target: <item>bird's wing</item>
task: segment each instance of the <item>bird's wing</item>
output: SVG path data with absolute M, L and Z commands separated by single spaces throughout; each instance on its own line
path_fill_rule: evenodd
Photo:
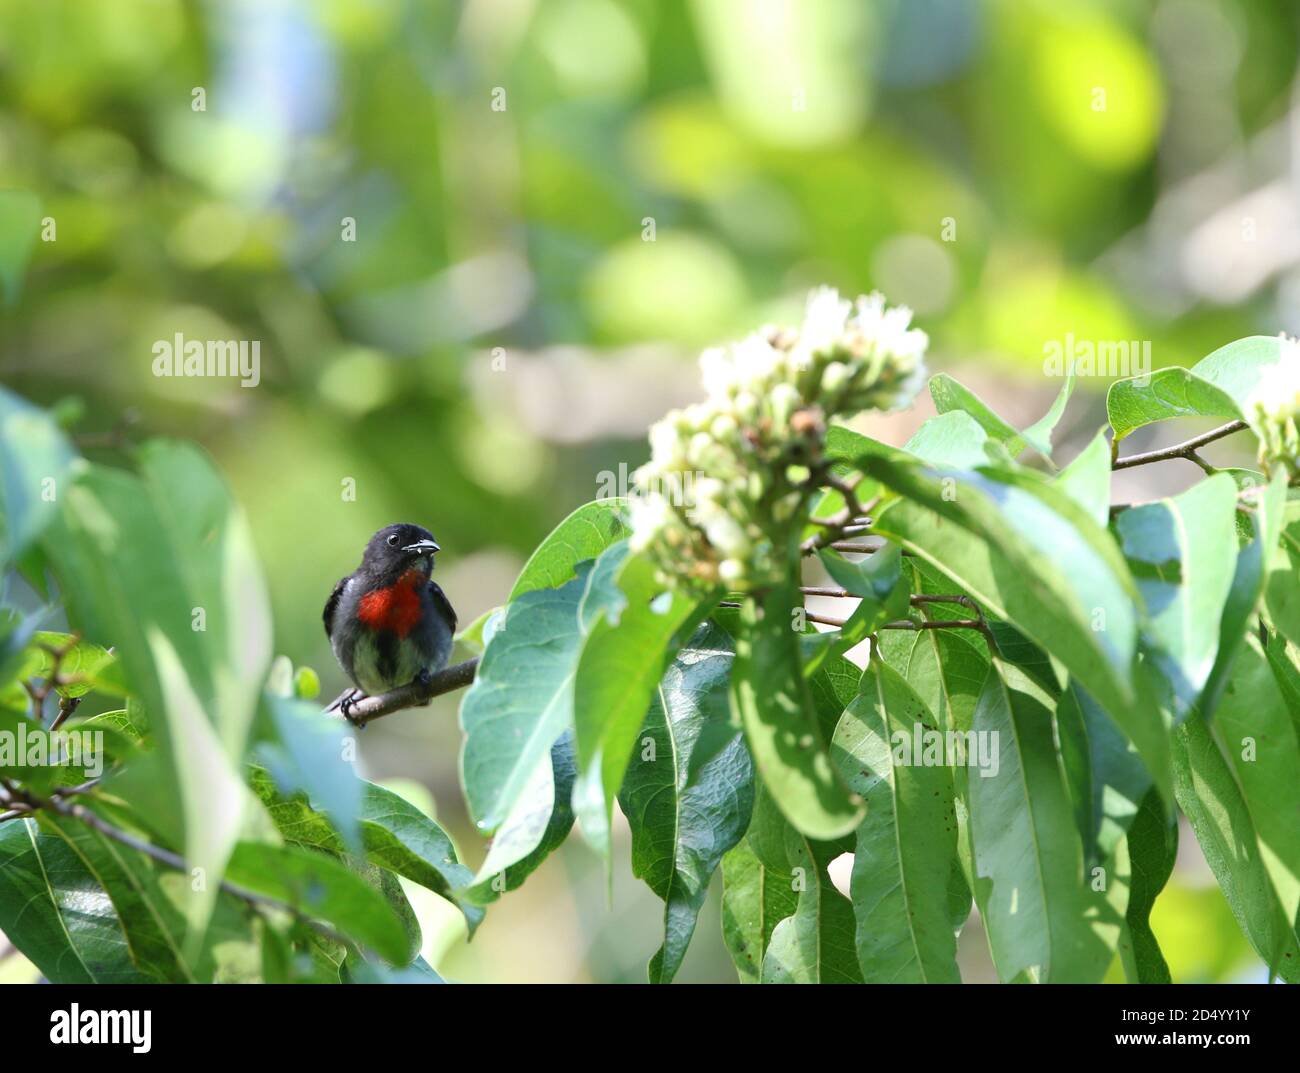
M 444 616 L 448 622 L 452 633 L 456 633 L 457 619 L 456 613 L 442 589 L 437 583 L 430 580 L 429 585 L 429 590 L 435 606 Z
M 332 637 L 333 618 L 339 601 L 349 579 L 345 577 L 338 581 L 328 599 L 323 612 L 323 620 L 327 639 Z

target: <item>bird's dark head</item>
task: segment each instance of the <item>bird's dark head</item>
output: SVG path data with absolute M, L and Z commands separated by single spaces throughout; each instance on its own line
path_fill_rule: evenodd
M 421 569 L 426 573 L 432 572 L 435 553 L 441 549 L 429 531 L 417 525 L 406 523 L 399 523 L 387 526 L 375 533 L 366 546 L 361 565 L 361 569 L 377 579 L 392 580 L 411 568 Z

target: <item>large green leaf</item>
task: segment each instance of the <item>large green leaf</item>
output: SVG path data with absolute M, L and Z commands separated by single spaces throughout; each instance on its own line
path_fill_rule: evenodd
M 1212 715 L 1257 608 L 1269 577 L 1269 566 L 1275 554 L 1284 520 L 1287 474 L 1280 470 L 1250 509 L 1244 510 L 1239 506 L 1237 518 L 1248 523 L 1249 539 L 1238 548 L 1231 586 L 1224 606 L 1219 632 L 1219 647 L 1214 667 L 1202 693 L 1201 711 L 1208 717 Z M 1296 588 L 1292 574 L 1292 588 Z
M 405 964 L 410 960 L 407 931 L 387 899 L 364 879 L 330 856 L 294 846 L 274 846 L 262 843 L 239 842 L 232 853 L 227 871 L 228 879 L 249 891 L 280 900 L 316 919 L 324 921 L 358 943 L 368 946 L 392 965 Z
M 665 903 L 665 939 L 648 966 L 650 982 L 671 982 L 682 962 L 712 875 L 724 855 L 744 836 L 750 822 L 754 793 L 752 764 L 741 734 L 729 723 L 728 680 L 733 660 L 731 645 L 720 629 L 707 625 L 700 628 L 665 672 L 646 716 L 619 798 L 632 832 L 632 869 Z M 702 764 L 693 763 L 693 754 L 707 727 L 729 731 L 727 744 Z
M 1095 982 L 1101 978 L 1114 955 L 1121 923 L 1110 904 L 1092 895 L 1085 883 L 1082 847 L 1064 777 L 1053 741 L 1052 717 L 1055 700 L 1018 667 L 994 659 L 971 724 L 975 733 L 997 743 L 999 762 L 996 773 L 967 779 L 975 873 L 975 893 L 998 975 L 1004 982 L 1025 978 L 1041 982 Z
M 1175 367 L 1158 370 L 1152 374 L 1118 381 L 1111 385 L 1107 399 L 1108 416 L 1117 442 L 1137 429 L 1158 421 L 1187 416 L 1245 420 L 1253 425 L 1257 418 L 1247 407 L 1247 400 L 1267 367 L 1282 361 L 1281 341 L 1276 337 L 1252 336 L 1229 343 L 1201 360 L 1189 370 Z
M 141 477 L 99 466 L 87 467 L 63 497 L 63 517 L 46 533 L 45 548 L 61 583 L 72 623 L 89 636 L 114 646 L 130 686 L 147 713 L 161 762 L 148 781 L 128 770 L 117 789 L 167 831 L 169 842 L 182 846 L 188 862 L 218 879 L 240 828 L 246 792 L 237 774 L 269 661 L 270 627 L 267 599 L 247 523 L 206 458 L 192 447 L 157 441 L 140 450 Z M 191 895 L 189 913 L 196 933 L 201 931 L 218 889 L 212 881 Z
M 462 896 L 462 890 L 471 880 L 471 871 L 459 861 L 453 842 L 440 826 L 407 800 L 385 788 L 355 777 L 358 795 L 354 813 L 361 846 L 367 863 L 393 872 L 455 903 L 463 912 L 471 935 L 484 915 L 481 908 Z M 277 790 L 268 773 L 253 767 L 250 782 L 282 837 L 292 844 L 320 850 L 340 859 L 348 857 L 351 847 L 341 838 L 331 817 L 318 809 L 317 802 L 306 794 Z
M 1280 533 L 1280 542 L 1269 561 L 1265 593 L 1268 612 L 1276 628 L 1293 644 L 1300 645 L 1300 501 L 1288 501 Z M 1268 541 L 1268 529 L 1265 525 L 1263 540 Z M 1275 488 L 1282 475 L 1272 483 Z
M 637 735 L 665 669 L 683 638 L 710 611 L 713 601 L 701 602 L 680 592 L 665 592 L 656 579 L 656 567 L 643 556 L 633 555 L 626 558 L 616 581 L 623 602 L 606 608 L 605 614 L 593 624 L 581 650 L 574 689 L 574 729 L 579 773 L 574 792 L 574 809 L 584 834 L 601 855 L 608 857 L 612 808 L 637 740 Z
M 941 733 L 933 716 L 899 672 L 874 659 L 862 677 L 861 693 L 842 715 L 833 742 L 837 763 L 848 784 L 865 798 L 867 814 L 857 831 L 851 890 L 856 923 L 856 953 L 865 982 L 960 982 L 953 929 L 949 919 L 948 892 L 954 871 L 960 874 L 952 781 Z M 940 744 L 936 756 L 926 754 L 936 738 Z
M 74 851 L 59 836 L 41 831 L 34 819 L 17 819 L 0 824 L 0 932 L 51 981 L 57 983 L 142 982 L 152 978 L 135 968 L 119 917 L 110 898 Z
M 1156 898 L 1167 882 L 1174 867 L 1178 842 L 1178 825 L 1169 818 L 1157 792 L 1151 789 L 1144 798 L 1127 834 L 1131 871 L 1130 895 L 1125 924 L 1126 936 L 1119 946 L 1127 980 L 1136 983 L 1170 983 L 1170 972 L 1148 920 Z
M 191 875 L 170 868 L 76 820 L 46 814 L 42 819 L 43 826 L 63 839 L 108 894 L 117 911 L 133 961 L 141 971 L 162 982 L 246 982 L 254 976 L 254 966 L 259 960 L 248 908 L 228 895 L 219 895 L 202 944 L 195 950 L 187 935 L 188 925 L 184 914 Z
M 1255 950 L 1277 975 L 1290 982 L 1300 982 L 1300 950 L 1292 918 L 1286 918 L 1278 901 L 1260 848 L 1251 813 L 1228 764 L 1213 739 L 1205 722 L 1191 717 L 1173 731 L 1173 753 L 1176 797 L 1239 925 Z
M 1279 685 L 1258 637 L 1249 635 L 1214 716 L 1254 829 L 1262 861 L 1287 920 L 1300 918 L 1300 742 L 1289 711 L 1288 699 Z
M 862 800 L 848 790 L 834 768 L 800 661 L 799 635 L 793 627 L 793 614 L 803 604 L 792 585 L 775 586 L 763 597 L 761 605 L 749 600 L 742 610 L 742 626 L 736 639 L 736 658 L 731 677 L 731 708 L 744 729 L 756 765 L 768 790 L 788 820 L 810 838 L 829 840 L 853 831 L 862 816 Z
M 985 449 L 989 435 L 976 419 L 964 411 L 956 410 L 927 419 L 904 445 L 906 451 L 931 464 L 970 468 L 987 463 L 989 459 Z
M 51 417 L 0 386 L 0 567 L 5 567 L 25 551 L 54 517 L 74 455 L 65 437 Z M 2 213 L 4 195 L 0 192 L 0 209 Z
M 510 602 L 530 591 L 560 587 L 575 576 L 578 564 L 596 558 L 607 548 L 628 536 L 630 532 L 626 522 L 626 499 L 609 498 L 592 501 L 577 508 L 556 527 L 533 552 L 524 566 L 509 596 Z
M 855 947 L 855 927 L 852 903 L 832 885 L 827 868 L 831 861 L 853 847 L 851 837 L 830 842 L 808 839 L 789 824 L 780 813 L 765 790 L 758 795 L 748 842 L 774 878 L 781 874 L 797 896 L 794 912 L 773 926 L 761 964 L 760 980 L 765 983 L 862 983 Z
M 489 640 L 473 683 L 461 703 L 460 720 L 466 735 L 461 754 L 462 782 L 471 813 L 481 831 L 490 832 L 501 826 L 525 792 L 537 791 L 540 767 L 549 767 L 552 745 L 573 722 L 574 684 L 583 641 L 607 608 L 618 608 L 626 599 L 614 582 L 627 553 L 626 542 L 607 549 L 594 564 L 580 566 L 578 576 L 558 589 L 534 589 L 511 602 L 500 626 Z M 515 862 L 497 861 L 496 871 Z M 533 848 L 520 845 L 521 857 Z
M 724 940 L 742 982 L 758 982 L 766 953 L 775 927 L 795 912 L 798 896 L 793 887 L 792 875 L 783 860 L 776 866 L 765 863 L 755 852 L 746 839 L 723 856 L 722 927 Z
M 1151 658 L 1169 684 L 1175 702 L 1174 715 L 1181 719 L 1195 707 L 1214 667 L 1219 647 L 1220 622 L 1233 581 L 1237 552 L 1235 524 L 1236 488 L 1228 474 L 1215 474 L 1179 496 L 1127 509 L 1117 518 L 1116 529 L 1149 614 L 1142 628 L 1152 648 Z
M 1094 694 L 1133 742 L 1163 787 L 1169 786 L 1167 735 L 1156 711 L 1139 700 L 1132 675 L 1137 628 L 1137 590 L 1114 541 L 1078 504 L 1044 478 L 1027 471 L 1011 472 L 988 467 L 976 473 L 930 469 L 875 456 L 862 459 L 863 465 L 906 496 L 883 507 L 875 529 L 897 541 L 981 603 L 991 614 L 1007 620 L 1047 648 Z
M 1055 477 L 1055 484 L 1085 509 L 1099 526 L 1105 527 L 1109 520 L 1111 469 L 1110 448 L 1103 432 L 1099 431 L 1086 448 Z
M 565 731 L 551 749 L 551 765 L 539 767 L 537 775 L 518 800 L 493 838 L 487 856 L 473 882 L 463 893 L 464 897 L 477 904 L 488 904 L 507 891 L 515 889 L 565 840 L 575 821 L 571 803 L 573 787 L 576 780 L 576 758 L 571 731 Z M 497 861 L 508 862 L 499 867 Z

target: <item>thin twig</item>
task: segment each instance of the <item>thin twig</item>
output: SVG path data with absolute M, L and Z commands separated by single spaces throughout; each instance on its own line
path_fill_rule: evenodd
M 124 845 L 166 866 L 182 872 L 190 871 L 184 857 L 140 839 L 106 821 L 83 805 L 52 796 L 44 799 L 19 791 L 30 813 L 42 809 L 85 824 L 105 837 Z M 344 936 L 329 926 L 315 919 L 306 911 L 291 903 L 250 890 L 242 886 L 223 879 L 219 883 L 219 888 L 257 911 L 263 908 L 276 909 L 290 914 L 327 937 L 348 946 L 352 945 Z
M 467 686 L 473 681 L 480 659 L 475 657 L 444 669 L 422 681 L 418 680 L 383 694 L 351 700 L 356 691 L 347 691 L 325 708 L 324 713 L 338 711 L 356 726 L 363 727 L 372 721 L 393 712 L 426 704 L 434 697 Z
M 1243 430 L 1248 427 L 1244 421 L 1236 420 L 1171 447 L 1121 458 L 1113 458 L 1112 469 L 1117 470 L 1178 458 L 1191 460 L 1209 473 L 1214 469 L 1196 454 L 1196 448 Z

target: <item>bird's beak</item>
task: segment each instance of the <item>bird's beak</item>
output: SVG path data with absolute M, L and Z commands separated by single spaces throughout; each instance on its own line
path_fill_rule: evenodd
M 406 552 L 414 552 L 418 554 L 431 553 L 435 553 L 441 550 L 439 545 L 434 540 L 421 540 L 406 546 L 402 550 Z

